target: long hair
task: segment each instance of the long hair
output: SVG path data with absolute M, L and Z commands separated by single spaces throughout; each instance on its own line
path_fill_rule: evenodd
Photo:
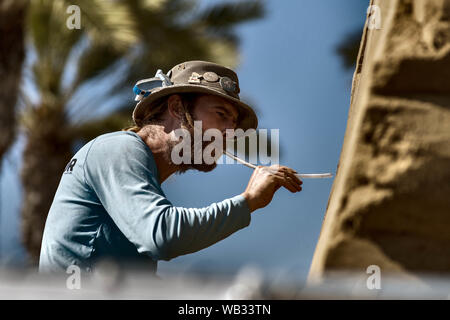
M 122 131 L 132 131 L 137 133 L 139 131 L 145 126 L 151 124 L 159 124 L 162 120 L 162 115 L 166 112 L 168 105 L 168 100 L 170 96 L 166 96 L 157 100 L 146 108 L 146 112 L 143 119 L 137 119 L 135 125 L 127 127 L 122 129 Z M 184 109 L 185 119 L 184 119 L 187 123 L 193 127 L 193 123 L 192 112 L 196 101 L 200 94 L 196 93 L 181 93 L 177 94 L 180 95 Z

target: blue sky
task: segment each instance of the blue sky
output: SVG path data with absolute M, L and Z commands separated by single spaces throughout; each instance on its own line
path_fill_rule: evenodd
M 368 0 L 293 0 L 275 1 L 267 1 L 267 16 L 262 20 L 237 27 L 241 39 L 241 62 L 237 70 L 240 80 L 241 98 L 257 106 L 260 128 L 279 129 L 282 152 L 281 163 L 304 173 L 315 172 L 335 172 L 345 131 L 353 70 L 345 70 L 335 52 L 336 45 L 348 34 L 363 26 Z M 269 277 L 292 277 L 301 281 L 306 277 L 318 238 L 333 179 L 304 180 L 303 191 L 294 195 L 280 188 L 270 205 L 253 213 L 251 225 L 226 239 L 197 253 L 184 256 L 159 264 L 159 272 L 163 276 L 172 272 L 203 270 L 234 271 L 246 265 L 252 265 L 261 269 Z M 211 173 L 190 172 L 170 177 L 162 186 L 166 194 L 173 204 L 186 207 L 202 207 L 243 192 L 251 175 L 251 169 L 237 165 L 220 165 Z M 20 204 L 20 187 L 16 181 L 22 143 L 18 142 L 2 165 L 1 182 L 0 256 L 3 262 L 14 260 L 22 261 L 23 253 L 19 238 L 20 232 L 18 215 Z

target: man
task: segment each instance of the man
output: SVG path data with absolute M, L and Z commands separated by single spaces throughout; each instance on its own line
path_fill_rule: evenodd
M 245 190 L 233 197 L 200 209 L 176 207 L 171 204 L 161 188 L 161 183 L 174 173 L 194 169 L 206 172 L 215 168 L 215 163 L 187 163 L 175 164 L 172 158 L 172 151 L 179 141 L 173 134 L 182 127 L 192 133 L 193 121 L 201 121 L 203 130 L 218 129 L 225 137 L 226 130 L 240 128 L 244 130 L 257 127 L 257 117 L 250 107 L 239 100 L 239 88 L 237 75 L 231 69 L 209 62 L 191 61 L 177 65 L 166 75 L 158 70 L 156 77 L 139 81 L 134 89 L 139 101 L 133 113 L 133 119 L 136 125 L 128 130 L 101 135 L 88 143 L 78 151 L 68 164 L 63 174 L 47 219 L 43 237 L 40 259 L 40 270 L 65 271 L 69 265 L 76 265 L 86 271 L 91 271 L 98 261 L 108 258 L 122 265 L 143 264 L 156 272 L 157 260 L 169 260 L 177 256 L 198 251 L 223 239 L 240 229 L 250 225 L 250 213 L 269 204 L 276 190 L 282 186 L 293 192 L 300 192 L 302 183 L 295 175 L 295 171 L 284 166 L 259 167 L 255 169 Z

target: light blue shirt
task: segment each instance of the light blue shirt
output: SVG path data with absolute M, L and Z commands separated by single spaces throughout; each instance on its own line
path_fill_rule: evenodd
M 78 265 L 82 270 L 91 271 L 98 259 L 109 258 L 122 263 L 126 262 L 144 264 L 148 264 L 150 270 L 156 271 L 157 260 L 169 260 L 175 257 L 201 250 L 225 238 L 250 223 L 250 211 L 244 197 L 240 195 L 215 203 L 203 208 L 186 208 L 173 206 L 164 193 L 159 182 L 159 174 L 151 150 L 136 133 L 128 131 L 120 131 L 99 136 L 82 147 L 69 162 L 63 174 L 48 215 L 43 236 L 39 267 L 40 271 L 65 271 L 69 265 Z

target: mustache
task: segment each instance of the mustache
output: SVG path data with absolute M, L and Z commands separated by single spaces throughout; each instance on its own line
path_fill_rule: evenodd
M 205 140 L 200 138 L 201 139 L 194 139 L 194 129 L 190 126 L 181 125 L 181 127 L 186 130 L 189 134 L 190 147 L 191 151 L 191 156 L 193 156 L 195 152 L 202 152 L 210 145 L 215 144 L 216 147 L 212 149 L 211 156 L 215 157 L 216 150 L 219 149 L 221 153 L 217 155 L 219 158 L 223 154 L 226 149 L 227 145 L 227 141 L 225 138 L 225 133 L 219 141 L 216 141 L 216 137 L 212 136 L 210 141 Z M 187 144 L 186 137 L 180 137 L 177 141 L 176 139 L 174 144 L 182 143 L 180 144 Z M 202 131 L 202 138 L 203 136 L 205 131 Z
M 209 172 L 216 168 L 218 163 L 214 162 L 209 164 L 204 162 L 203 152 L 207 147 L 215 142 L 214 136 L 211 141 L 204 141 L 203 139 L 199 141 L 195 141 L 193 138 L 193 130 L 189 130 L 189 128 L 185 128 L 189 133 L 191 137 L 188 149 L 190 149 L 190 163 L 186 163 L 174 164 L 171 157 L 173 149 L 179 144 L 188 144 L 187 139 L 179 138 L 181 139 L 174 139 L 167 142 L 167 146 L 164 155 L 166 161 L 177 167 L 176 174 L 180 174 L 184 173 L 189 170 L 196 170 L 202 172 Z M 225 143 L 220 152 L 216 156 L 216 148 L 213 148 L 210 153 L 212 157 L 216 160 L 223 154 L 223 150 L 225 150 Z M 180 151 L 180 156 L 183 157 L 184 155 L 184 147 Z M 195 158 L 201 159 L 201 163 L 195 163 Z

